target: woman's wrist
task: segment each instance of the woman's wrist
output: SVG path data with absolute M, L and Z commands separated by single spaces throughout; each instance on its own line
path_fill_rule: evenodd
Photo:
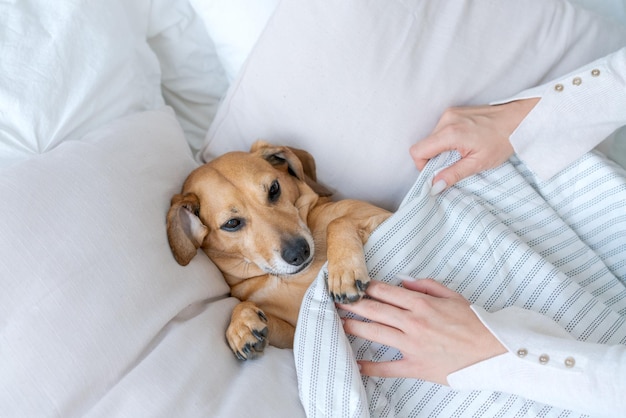
M 540 98 L 535 98 L 522 99 L 498 105 L 494 105 L 502 109 L 506 123 L 507 137 L 510 137 L 511 135 L 536 105 L 539 102 Z

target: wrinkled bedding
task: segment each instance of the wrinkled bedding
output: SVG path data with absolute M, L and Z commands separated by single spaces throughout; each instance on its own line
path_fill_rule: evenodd
M 559 1 L 536 0 L 517 7 L 531 11 L 525 35 L 510 31 L 508 22 L 491 16 L 491 1 L 441 2 L 394 0 L 340 2 L 277 0 L 85 0 L 66 2 L 24 0 L 0 2 L 0 271 L 0 416 L 184 417 L 304 416 L 412 415 L 533 415 L 537 410 L 558 416 L 559 411 L 506 395 L 489 393 L 458 393 L 423 382 L 361 379 L 354 366 L 354 357 L 393 358 L 397 352 L 343 336 L 334 307 L 326 299 L 321 275 L 305 299 L 294 361 L 292 350 L 269 347 L 259 360 L 242 363 L 233 356 L 223 335 L 235 303 L 219 271 L 202 253 L 184 268 L 171 257 L 164 226 L 169 200 L 200 159 L 231 148 L 245 149 L 259 137 L 305 148 L 318 158 L 319 178 L 345 196 L 382 200 L 393 210 L 410 186 L 415 170 L 406 152 L 407 146 L 429 131 L 447 105 L 495 100 L 611 50 L 626 38 L 624 31 L 581 12 L 562 14 L 572 24 L 555 27 L 546 11 L 568 9 Z M 624 187 L 623 172 L 593 154 L 552 182 L 538 184 L 518 162 L 474 178 L 434 199 L 427 195 L 433 172 L 453 155 L 438 159 L 422 173 L 399 211 L 371 237 L 367 250 L 373 276 L 393 282 L 396 273 L 433 276 L 489 310 L 515 303 L 557 317 L 575 337 L 608 342 L 623 340 L 624 295 L 616 278 L 624 281 L 624 251 L 623 218 L 602 211 L 625 212 L 610 196 Z M 507 66 L 476 70 L 470 84 L 463 76 L 474 57 L 472 42 L 485 36 L 481 29 L 495 19 L 507 37 L 487 36 L 507 43 L 508 52 L 492 43 L 490 58 Z M 399 66 L 394 53 L 405 32 L 401 24 L 437 38 L 419 37 L 433 49 L 419 47 Z M 527 49 L 527 41 L 537 33 L 549 35 L 548 49 L 561 44 L 560 56 Z M 403 6 L 430 11 L 436 19 L 413 20 Z M 622 0 L 604 0 L 615 5 L 608 15 L 624 22 L 625 11 Z M 568 272 L 581 264 L 580 277 L 598 267 L 588 282 Z M 451 55 L 448 40 L 459 31 L 464 34 Z M 520 283 L 508 275 L 517 270 L 530 272 Z M 423 85 L 441 102 L 424 101 Z M 532 67 L 517 65 L 522 50 L 525 54 Z M 469 11 L 481 31 L 471 30 Z M 518 13 L 503 9 L 504 15 L 519 20 Z M 626 161 L 626 141 L 621 142 L 622 161 Z M 358 70 L 346 66 L 347 52 Z
M 390 283 L 398 283 L 397 274 L 434 278 L 490 312 L 513 305 L 539 312 L 555 320 L 576 339 L 607 344 L 626 344 L 626 171 L 595 153 L 590 153 L 548 182 L 540 182 L 517 160 L 464 181 L 436 197 L 429 196 L 430 185 L 436 171 L 456 160 L 459 154 L 447 153 L 432 160 L 418 178 L 397 212 L 373 233 L 365 247 L 367 261 L 372 277 Z M 296 336 L 295 354 L 301 400 L 309 416 L 333 416 L 340 410 L 342 416 L 366 417 L 417 416 L 502 416 L 507 417 L 576 416 L 580 415 L 507 394 L 494 392 L 457 392 L 447 387 L 411 379 L 360 378 L 355 359 L 380 361 L 397 360 L 402 356 L 396 349 L 345 335 L 340 323 L 340 316 L 327 292 L 323 270 L 305 297 Z

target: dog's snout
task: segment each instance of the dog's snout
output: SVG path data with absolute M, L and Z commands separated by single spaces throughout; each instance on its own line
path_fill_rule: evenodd
M 300 237 L 289 240 L 283 243 L 283 248 L 281 254 L 284 261 L 291 265 L 295 266 L 299 266 L 306 262 L 309 258 L 311 254 L 311 249 L 306 239 Z

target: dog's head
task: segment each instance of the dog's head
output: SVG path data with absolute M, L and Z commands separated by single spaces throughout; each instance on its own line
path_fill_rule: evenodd
M 224 273 L 234 279 L 242 279 L 269 273 L 280 276 L 298 273 L 307 267 L 313 258 L 314 248 L 313 238 L 307 224 L 308 211 L 316 204 L 320 196 L 329 196 L 330 192 L 316 182 L 315 163 L 311 155 L 304 151 L 282 146 L 275 146 L 259 141 L 253 145 L 250 152 L 230 152 L 194 170 L 184 182 L 182 193 L 173 196 L 167 218 L 167 231 L 169 243 L 175 258 L 182 265 L 188 264 L 200 246 Z

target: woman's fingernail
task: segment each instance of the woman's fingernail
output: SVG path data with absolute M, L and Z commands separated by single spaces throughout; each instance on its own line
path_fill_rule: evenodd
M 416 281 L 417 279 L 411 276 L 404 274 L 397 274 L 396 277 L 404 281 Z
M 441 179 L 440 178 L 432 187 L 430 193 L 431 196 L 434 196 L 440 193 L 447 188 L 447 184 L 445 180 Z

